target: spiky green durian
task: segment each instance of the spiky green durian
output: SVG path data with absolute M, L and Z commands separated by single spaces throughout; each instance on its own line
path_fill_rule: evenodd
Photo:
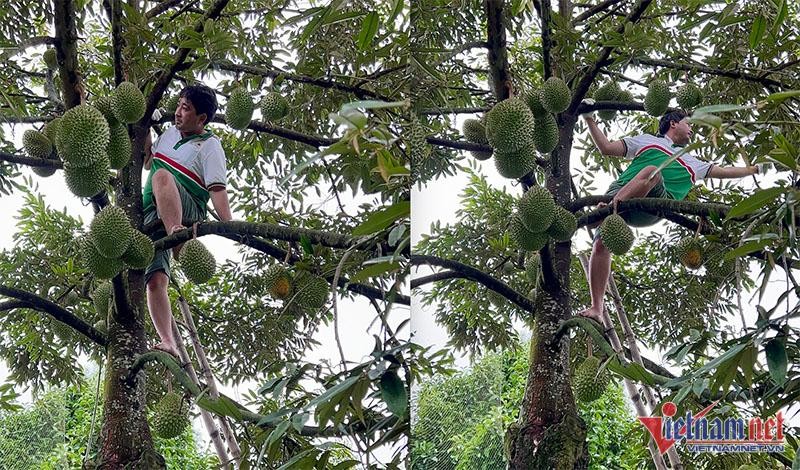
M 252 98 L 245 88 L 239 87 L 231 92 L 226 108 L 225 118 L 228 125 L 232 128 L 238 130 L 247 128 L 251 121 L 255 105 Z
M 722 245 L 715 245 L 709 249 L 704 264 L 707 274 L 711 279 L 719 281 L 724 280 L 732 276 L 735 270 L 736 266 L 734 258 L 729 259 L 725 259 L 725 256 L 728 250 Z
M 692 83 L 686 83 L 677 90 L 676 97 L 679 107 L 686 110 L 690 110 L 698 106 L 702 100 L 702 93 L 699 87 Z
M 290 297 L 292 293 L 292 279 L 287 269 L 280 264 L 276 264 L 271 266 L 265 271 L 263 279 L 266 288 L 271 295 L 275 298 L 284 300 Z
M 90 235 L 82 239 L 82 252 L 84 263 L 89 271 L 98 279 L 111 279 L 122 271 L 123 267 L 122 261 L 117 258 L 106 258 L 98 251 Z
M 412 165 L 421 163 L 427 159 L 430 154 L 431 149 L 426 140 L 425 130 L 415 114 L 412 114 L 405 128 L 404 135 L 410 159 Z
M 126 81 L 121 83 L 115 90 L 112 96 L 112 107 L 114 114 L 119 121 L 126 124 L 134 123 L 140 120 L 144 115 L 146 107 L 145 97 L 136 85 Z
M 528 256 L 525 262 L 525 273 L 527 277 L 530 281 L 535 283 L 538 279 L 541 267 L 541 259 L 539 253 L 534 253 Z
M 534 121 L 533 136 L 534 143 L 537 150 L 542 153 L 548 154 L 554 150 L 558 144 L 559 140 L 559 130 L 557 122 L 554 116 L 550 114 L 548 114 L 543 117 Z
M 70 166 L 83 168 L 95 165 L 103 158 L 107 159 L 106 149 L 110 138 L 110 131 L 106 120 L 102 113 L 95 108 L 87 104 L 81 104 L 66 111 L 60 120 L 56 143 L 59 156 Z
M 109 282 L 100 282 L 97 286 L 93 293 L 93 303 L 98 316 L 103 319 L 107 317 L 111 303 L 112 297 L 112 284 Z
M 43 54 L 43 60 L 47 68 L 51 70 L 54 70 L 58 68 L 57 55 L 55 48 L 47 48 Z
M 533 115 L 527 105 L 522 100 L 515 98 L 509 98 L 495 105 L 486 115 L 486 133 L 489 144 L 498 151 L 505 152 L 517 152 L 531 145 L 533 139 L 532 135 L 534 123 Z
M 152 425 L 154 433 L 158 436 L 164 439 L 171 439 L 181 435 L 190 425 L 189 414 L 189 403 L 185 401 L 182 395 L 174 392 L 169 392 L 163 396 L 155 407 L 152 417 Z
M 154 246 L 152 240 L 143 233 L 137 230 L 133 229 L 131 242 L 128 248 L 122 256 L 122 259 L 128 267 L 135 269 L 144 269 L 148 267 L 152 261 L 154 256 Z
M 27 154 L 34 158 L 47 159 L 52 152 L 53 148 L 52 142 L 47 137 L 44 133 L 33 129 L 29 129 L 24 132 L 23 137 L 23 146 Z
M 544 107 L 542 103 L 541 96 L 542 89 L 535 89 L 537 90 L 532 90 L 524 94 L 523 98 L 530 110 L 535 119 L 543 117 L 550 113 Z
M 550 77 L 545 82 L 540 92 L 541 102 L 544 109 L 551 113 L 560 113 L 564 111 L 568 108 L 571 98 L 571 92 L 569 88 L 563 80 L 557 77 Z
M 260 106 L 262 118 L 267 121 L 276 121 L 281 119 L 287 115 L 289 111 L 289 106 L 285 97 L 276 92 L 268 92 L 261 100 Z
M 46 123 L 42 130 L 43 134 L 48 138 L 53 145 L 55 145 L 61 118 L 57 117 Z
M 114 113 L 113 108 L 113 104 L 111 96 L 100 96 L 93 101 L 93 106 L 103 114 L 110 128 L 120 124 L 120 122 Z
M 293 295 L 301 307 L 310 310 L 317 310 L 325 306 L 329 295 L 330 286 L 327 280 L 306 271 L 301 271 L 295 276 L 294 285 L 294 291 Z
M 609 81 L 598 88 L 595 92 L 593 97 L 595 101 L 618 101 L 622 92 L 618 83 L 613 81 Z M 604 120 L 612 120 L 616 116 L 617 110 L 601 110 L 597 112 L 599 117 Z
M 482 144 L 488 144 L 484 125 L 477 119 L 466 119 L 462 127 L 462 131 L 466 140 L 470 142 Z
M 202 284 L 209 281 L 214 275 L 216 268 L 215 258 L 207 248 L 198 239 L 192 239 L 185 243 L 179 254 L 180 262 L 184 273 L 190 281 L 196 284 Z
M 536 233 L 545 232 L 552 223 L 556 214 L 556 205 L 551 193 L 545 188 L 537 186 L 533 186 L 521 197 L 518 203 L 519 214 L 523 223 L 528 231 Z
M 522 220 L 518 214 L 514 214 L 511 221 L 509 234 L 512 241 L 513 241 L 522 249 L 528 251 L 539 251 L 549 242 L 549 235 L 545 232 L 540 232 L 536 233 L 528 230 L 523 223 Z
M 530 145 L 515 152 L 507 152 L 497 149 L 494 153 L 496 169 L 500 175 L 506 178 L 520 178 L 524 176 L 534 169 L 536 165 L 536 155 L 534 146 Z
M 600 227 L 600 235 L 603 245 L 613 253 L 619 255 L 626 253 L 632 246 L 634 239 L 634 235 L 632 231 L 628 226 L 622 217 L 617 214 L 610 214 L 603 222 Z
M 118 206 L 110 205 L 104 208 L 95 216 L 90 225 L 90 232 L 96 248 L 105 258 L 120 258 L 126 251 L 130 245 L 133 235 L 133 229 L 128 218 L 123 209 Z
M 686 267 L 694 270 L 698 269 L 703 265 L 704 257 L 704 248 L 702 242 L 693 236 L 689 236 L 680 240 L 675 246 L 675 250 L 678 260 Z
M 107 325 L 105 320 L 100 320 L 96 322 L 95 322 L 93 326 L 93 328 L 99 331 L 104 334 L 107 334 Z
M 132 146 L 131 141 L 128 135 L 127 127 L 122 124 L 118 123 L 110 128 L 110 138 L 107 150 L 110 166 L 113 169 L 121 169 L 127 164 L 130 159 L 132 151 Z
M 99 160 L 96 164 L 86 167 L 74 167 L 67 163 L 64 163 L 64 168 L 65 182 L 72 193 L 80 197 L 90 197 L 95 195 L 105 189 L 110 177 L 109 164 L 107 157 Z
M 578 400 L 588 403 L 598 399 L 603 393 L 607 387 L 610 381 L 610 376 L 606 368 L 600 371 L 601 362 L 597 357 L 591 356 L 586 359 L 576 370 L 573 382 Z
M 577 220 L 574 214 L 569 211 L 562 206 L 556 205 L 555 210 L 555 215 L 552 223 L 546 232 L 555 240 L 560 241 L 567 241 L 571 239 L 577 228 Z
M 669 87 L 664 81 L 658 80 L 654 80 L 649 85 L 647 93 L 644 100 L 644 109 L 649 115 L 660 117 L 665 113 L 669 106 L 671 95 Z

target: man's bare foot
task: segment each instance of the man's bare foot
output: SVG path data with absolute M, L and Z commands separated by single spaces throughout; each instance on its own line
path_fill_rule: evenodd
M 589 308 L 578 313 L 579 316 L 585 317 L 594 320 L 599 323 L 603 327 L 605 327 L 605 324 L 603 320 L 602 313 L 598 310 L 593 309 Z
M 602 222 L 602 220 L 589 224 L 588 228 L 594 229 L 595 228 L 599 226 Z M 608 204 L 604 202 L 599 202 L 596 207 L 596 209 L 600 209 L 604 207 L 608 206 Z
M 182 225 L 179 224 L 172 226 L 167 232 L 168 235 L 172 235 L 174 232 L 186 229 L 186 227 Z M 177 260 L 181 249 L 182 249 L 183 245 L 183 243 L 180 244 L 173 248 L 172 253 L 173 251 L 173 258 Z
M 180 364 L 180 354 L 176 346 L 165 342 L 161 342 L 157 344 L 151 349 L 160 351 L 165 352 L 175 357 L 175 358 Z

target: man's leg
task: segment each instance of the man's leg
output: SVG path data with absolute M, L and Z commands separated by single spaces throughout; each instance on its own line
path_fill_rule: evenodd
M 164 169 L 158 169 L 152 178 L 152 184 L 153 192 L 159 217 L 162 221 L 167 234 L 170 235 L 178 229 L 184 228 L 181 224 L 183 211 L 180 194 L 173 175 Z M 173 248 L 173 252 L 176 258 L 181 246 Z
M 146 289 L 148 308 L 155 328 L 161 340 L 154 348 L 166 351 L 180 358 L 177 348 L 172 329 L 172 316 L 171 307 L 167 291 L 169 279 L 164 271 L 155 271 L 147 281 Z
M 594 242 L 589 264 L 588 278 L 591 298 L 591 307 L 579 313 L 579 315 L 591 318 L 606 327 L 602 319 L 604 293 L 606 289 L 610 273 L 611 255 L 609 251 L 603 244 L 601 239 L 597 237 Z M 618 191 L 612 200 L 612 204 L 629 199 L 646 196 L 654 187 L 662 182 L 661 174 L 657 174 L 651 179 L 650 175 L 656 170 L 656 166 L 646 166 L 635 177 Z

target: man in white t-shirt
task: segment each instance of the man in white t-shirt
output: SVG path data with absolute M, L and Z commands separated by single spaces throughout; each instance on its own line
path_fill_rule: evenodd
M 206 219 L 206 204 L 210 200 L 221 220 L 227 221 L 232 219 L 226 188 L 226 161 L 220 140 L 205 127 L 214 117 L 217 107 L 215 92 L 205 85 L 192 85 L 182 89 L 175 115 L 175 125 L 169 128 L 151 146 L 145 145 L 145 169 L 150 170 L 143 193 L 144 219 L 145 225 L 161 218 L 164 228 L 161 236 L 172 234 L 188 225 Z M 167 291 L 170 274 L 169 253 L 164 249 L 156 252 L 153 262 L 145 271 L 145 278 L 148 307 L 156 330 L 161 340 L 154 348 L 179 356 L 172 328 L 172 311 Z M 172 250 L 176 256 L 180 246 Z
M 602 132 L 590 114 L 584 115 L 591 137 L 603 155 L 623 157 L 631 161 L 630 165 L 609 188 L 606 194 L 613 195 L 612 203 L 639 197 L 660 197 L 677 200 L 684 199 L 696 181 L 706 178 L 737 178 L 755 174 L 768 166 L 723 167 L 700 160 L 688 153 L 684 153 L 658 172 L 657 168 L 688 144 L 693 132 L 684 111 L 669 111 L 659 121 L 659 136 L 645 134 L 611 142 Z M 602 325 L 603 297 L 610 273 L 611 255 L 596 233 L 589 265 L 589 281 L 592 306 L 578 314 L 594 319 Z M 638 211 L 621 211 L 620 214 L 630 226 L 642 227 L 654 224 L 660 219 L 657 215 Z

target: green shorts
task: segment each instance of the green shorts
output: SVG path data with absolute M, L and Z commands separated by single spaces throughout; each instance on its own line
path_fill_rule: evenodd
M 621 211 L 619 214 L 626 222 L 629 226 L 638 227 L 644 227 L 653 225 L 659 221 L 661 217 L 651 213 L 635 210 L 630 210 L 626 211 Z M 671 195 L 666 191 L 662 181 L 650 190 L 645 197 L 652 198 L 660 198 L 673 199 Z M 625 186 L 618 181 L 614 181 L 607 190 L 606 195 L 614 196 Z M 599 237 L 600 230 L 596 230 L 595 239 Z
M 201 206 L 181 184 L 176 184 L 180 196 L 182 211 L 182 225 L 189 226 L 196 222 L 200 222 L 206 218 L 206 211 L 205 206 Z M 154 273 L 162 269 L 169 278 L 171 276 L 170 269 L 170 250 L 156 250 L 152 263 L 145 269 L 145 285 Z M 144 224 L 152 223 L 159 218 L 158 213 L 156 208 L 152 208 L 144 212 Z M 157 240 L 166 236 L 166 228 L 162 226 L 152 234 L 152 239 Z

